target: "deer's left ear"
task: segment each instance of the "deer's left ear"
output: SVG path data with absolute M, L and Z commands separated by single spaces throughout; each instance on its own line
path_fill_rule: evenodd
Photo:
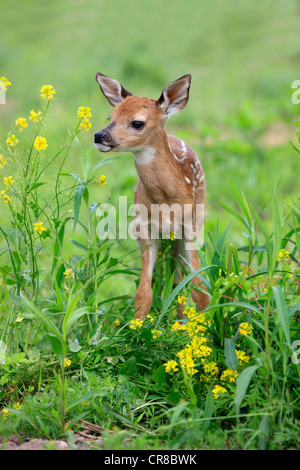
M 96 80 L 99 84 L 102 92 L 112 106 L 115 106 L 121 103 L 127 96 L 133 95 L 125 89 L 118 81 L 103 74 L 97 72 L 96 76 Z
M 182 110 L 186 105 L 188 101 L 189 97 L 189 91 L 191 83 L 191 75 L 187 74 L 175 81 L 168 85 L 163 91 L 159 99 L 157 100 L 156 104 L 162 111 L 168 117 Z

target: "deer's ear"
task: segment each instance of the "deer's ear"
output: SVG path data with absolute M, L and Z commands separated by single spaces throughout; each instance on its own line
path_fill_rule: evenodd
M 187 74 L 175 81 L 168 85 L 163 91 L 160 97 L 156 103 L 157 105 L 167 117 L 180 111 L 185 107 L 188 101 L 189 97 L 189 91 L 191 83 L 191 75 Z
M 114 107 L 123 101 L 127 96 L 133 95 L 129 92 L 116 80 L 97 72 L 96 76 L 96 80 L 99 84 L 102 92 L 107 99 L 110 104 Z

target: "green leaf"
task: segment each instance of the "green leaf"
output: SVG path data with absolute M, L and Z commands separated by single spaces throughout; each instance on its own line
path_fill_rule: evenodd
M 211 418 L 212 417 L 214 408 L 214 400 L 211 391 L 209 390 L 208 394 L 207 392 L 205 407 L 204 414 L 204 418 L 206 418 L 205 423 L 204 421 L 203 431 L 205 434 L 208 429 L 211 421 L 210 417 Z
M 68 240 L 78 248 L 86 251 L 89 249 L 86 246 L 77 241 L 73 239 L 70 239 Z
M 34 305 L 35 304 L 31 301 L 21 293 L 21 297 L 23 301 L 32 313 L 32 316 L 36 318 L 42 322 L 48 334 L 50 334 L 54 336 L 62 343 L 63 343 L 63 337 L 62 335 L 56 326 L 47 316 L 44 312 Z
M 84 184 L 79 184 L 76 188 L 74 200 L 74 222 L 73 229 L 74 231 L 77 224 L 79 215 L 79 213 L 81 204 L 81 200 L 86 187 Z
M 120 154 L 115 156 L 105 158 L 96 164 L 91 171 L 90 174 L 93 174 L 96 170 L 102 166 L 115 161 L 122 157 L 124 155 Z
M 82 346 L 80 346 L 77 342 L 70 339 L 68 339 L 68 346 L 70 351 L 75 353 L 79 352 L 82 348 Z
M 50 343 L 52 348 L 56 355 L 60 364 L 61 365 L 62 365 L 65 357 L 65 350 L 63 342 L 56 337 L 51 334 L 48 334 L 47 337 Z
M 258 368 L 260 366 L 256 365 L 253 365 L 248 367 L 242 371 L 242 372 L 238 377 L 236 383 L 236 394 L 234 400 L 235 405 L 237 409 L 237 414 L 239 411 L 240 405 L 241 405 L 252 377 L 254 373 Z
M 269 422 L 270 420 L 269 415 L 264 415 L 261 420 L 260 422 L 259 429 L 260 432 L 259 437 L 259 450 L 265 450 L 267 446 L 267 442 L 269 435 Z
M 278 319 L 284 333 L 284 335 L 288 345 L 291 347 L 291 343 L 290 328 L 288 311 L 284 295 L 281 286 L 277 285 L 276 286 L 272 286 L 272 289 L 277 309 Z
M 233 338 L 225 338 L 224 352 L 225 356 L 225 363 L 228 368 L 233 370 L 237 370 L 238 366 L 238 360 L 235 348 L 235 343 Z
M 166 398 L 167 402 L 174 406 L 178 404 L 182 396 L 183 395 L 176 391 L 173 391 L 167 395 Z
M 166 374 L 164 365 L 162 365 L 157 368 L 157 369 L 153 371 L 152 375 L 152 379 L 156 382 L 160 384 L 162 384 L 166 382 Z
M 131 356 L 123 365 L 120 369 L 119 372 L 119 374 L 129 376 L 135 373 L 137 369 L 136 364 L 136 360 L 135 356 Z

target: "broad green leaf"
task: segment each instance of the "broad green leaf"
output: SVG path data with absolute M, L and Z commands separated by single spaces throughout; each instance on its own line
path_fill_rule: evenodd
M 238 360 L 235 348 L 235 343 L 233 338 L 225 338 L 224 352 L 225 356 L 225 363 L 228 368 L 233 370 L 237 370 L 238 366 Z
M 291 346 L 290 326 L 289 322 L 289 318 L 288 311 L 285 299 L 281 286 L 277 285 L 276 286 L 272 286 L 272 289 L 277 309 L 278 319 L 282 328 L 286 340 L 288 345 Z
M 256 365 L 253 365 L 248 367 L 242 371 L 240 375 L 238 377 L 236 383 L 236 392 L 234 400 L 234 402 L 238 413 L 241 404 L 245 396 L 248 387 L 252 377 L 254 373 L 258 368 L 260 366 Z

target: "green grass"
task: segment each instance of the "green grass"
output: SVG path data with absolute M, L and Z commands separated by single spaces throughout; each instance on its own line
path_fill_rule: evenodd
M 13 200 L 9 206 L 0 198 L 1 255 L 0 372 L 0 410 L 0 436 L 13 434 L 54 438 L 65 435 L 71 445 L 82 418 L 103 427 L 103 446 L 108 449 L 121 449 L 125 438 L 129 449 L 299 449 L 299 365 L 296 360 L 294 342 L 299 340 L 299 189 L 299 145 L 295 125 L 300 107 L 291 103 L 291 83 L 296 79 L 299 50 L 296 2 L 234 2 L 188 1 L 131 1 L 51 2 L 51 6 L 30 1 L 24 3 L 3 1 L 0 54 L 2 75 L 12 82 L 6 93 L 7 105 L 0 105 L 0 152 L 7 160 L 0 177 L 12 175 L 15 182 L 11 190 L 1 184 Z M 189 275 L 174 289 L 171 276 L 170 244 L 166 243 L 155 272 L 152 317 L 141 328 L 131 329 L 134 294 L 139 277 L 140 257 L 134 240 L 100 241 L 96 235 L 96 205 L 109 201 L 118 211 L 118 197 L 126 195 L 131 206 L 136 172 L 131 154 L 92 170 L 104 158 L 92 145 L 93 133 L 103 128 L 111 110 L 93 76 L 99 71 L 116 78 L 129 90 L 139 95 L 158 98 L 164 85 L 186 73 L 192 73 L 191 97 L 186 109 L 168 121 L 168 131 L 186 140 L 197 151 L 205 171 L 207 184 L 207 206 L 204 248 L 200 250 L 202 275 L 213 301 L 203 316 L 195 314 L 175 332 L 177 295 L 184 295 L 191 309 Z M 16 117 L 28 117 L 30 110 L 45 109 L 46 102 L 40 98 L 40 87 L 51 83 L 57 90 L 40 128 L 32 123 L 21 133 L 13 130 Z M 193 337 L 205 341 L 210 353 L 202 357 L 203 348 L 194 349 L 191 368 L 180 362 L 178 352 L 189 350 Z M 83 105 L 92 108 L 91 131 L 78 131 L 77 108 Z M 36 132 L 47 137 L 48 148 L 37 155 L 30 150 Z M 6 145 L 7 134 L 14 132 L 20 141 L 13 152 Z M 238 373 L 236 381 L 221 380 L 227 369 Z M 252 324 L 251 334 L 241 335 L 240 323 Z M 42 221 L 46 229 L 40 236 L 33 228 L 36 221 Z M 166 372 L 165 362 L 176 360 L 178 370 Z M 94 184 L 102 173 L 108 178 L 105 187 Z M 238 361 L 236 350 L 245 352 L 250 361 Z M 215 397 L 215 385 L 225 387 L 225 392 Z M 63 275 L 70 268 L 72 276 Z

